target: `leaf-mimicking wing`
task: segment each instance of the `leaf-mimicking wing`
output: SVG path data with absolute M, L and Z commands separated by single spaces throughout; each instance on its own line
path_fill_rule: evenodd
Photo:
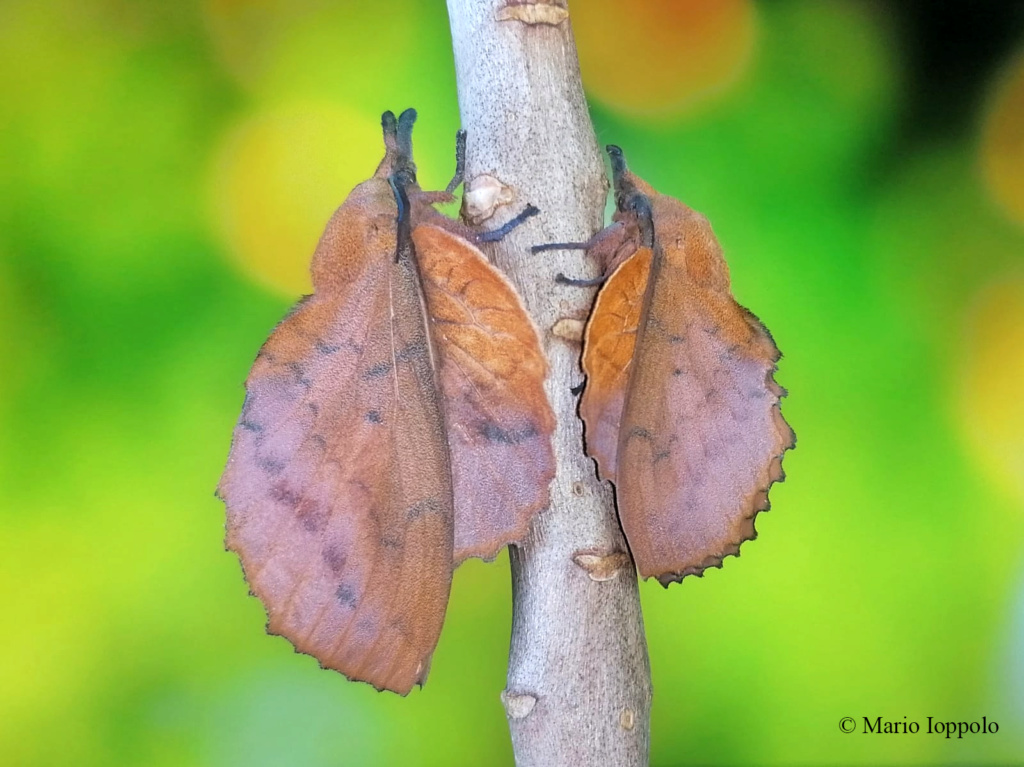
M 754 516 L 767 507 L 769 485 L 782 479 L 781 456 L 794 445 L 794 434 L 781 415 L 779 400 L 786 393 L 772 379 L 780 354 L 764 325 L 732 298 L 725 259 L 706 219 L 676 200 L 659 194 L 619 165 L 616 176 L 620 221 L 630 221 L 629 204 L 641 195 L 653 220 L 653 251 L 642 245 L 634 215 L 635 252 L 613 272 L 597 298 L 586 334 L 583 362 L 588 381 L 580 411 L 585 421 L 588 452 L 598 460 L 601 476 L 615 481 L 620 519 L 640 574 L 666 583 L 720 564 L 725 556 L 738 554 L 740 543 L 755 537 Z
M 513 286 L 469 241 L 433 225 L 416 226 L 412 235 L 423 280 L 439 362 L 455 493 L 455 563 L 470 557 L 493 558 L 501 548 L 524 537 L 534 513 L 548 503 L 548 486 L 554 475 L 554 459 L 551 438 L 555 420 L 542 385 L 548 370 L 538 333 Z
M 641 330 L 627 392 L 619 438 L 618 496 L 622 523 L 642 576 L 654 575 L 666 581 L 701 572 L 707 567 L 720 565 L 725 556 L 738 553 L 740 544 L 755 536 L 753 517 L 766 507 L 769 484 L 782 478 L 781 456 L 792 444 L 792 433 L 778 410 L 781 390 L 772 379 L 779 353 L 770 337 L 757 320 L 735 302 L 728 290 L 700 284 L 686 270 L 686 256 L 701 248 L 718 248 L 704 219 L 692 213 L 681 248 L 666 253 L 652 286 L 646 321 Z
M 227 546 L 240 555 L 250 587 L 268 609 L 268 630 L 286 637 L 300 650 L 350 677 L 404 694 L 425 678 L 445 614 L 452 572 L 453 497 L 439 392 L 416 267 L 409 256 L 396 259 L 396 206 L 387 179 L 375 177 L 356 189 L 329 224 L 314 260 L 315 294 L 304 301 L 274 331 L 260 353 L 247 382 L 247 395 L 219 492 L 228 507 Z
M 588 377 L 580 403 L 580 413 L 586 425 L 585 439 L 588 454 L 597 460 L 600 479 L 617 481 L 617 450 L 623 404 L 633 362 L 637 330 L 640 322 L 652 256 L 651 248 L 641 247 L 611 273 L 598 295 L 585 331 L 582 366 Z

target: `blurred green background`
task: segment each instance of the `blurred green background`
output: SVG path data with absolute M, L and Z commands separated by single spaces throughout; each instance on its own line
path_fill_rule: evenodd
M 510 764 L 512 757 L 498 692 L 503 688 L 510 622 L 507 558 L 460 568 L 428 685 L 404 699 L 346 681 L 263 632 L 264 610 L 247 592 L 236 557 L 222 551 L 223 509 L 213 495 L 243 396 L 242 380 L 267 333 L 307 285 L 308 257 L 331 211 L 380 159 L 379 114 L 386 108 L 418 107 L 417 150 L 425 187 L 446 182 L 458 115 L 446 12 L 439 0 L 367 3 L 320 0 L 208 0 L 176 3 L 120 0 L 0 1 L 0 501 L 0 765 L 173 765 Z M 792 392 L 783 409 L 801 438 L 756 541 L 720 570 L 666 591 L 652 581 L 642 588 L 655 686 L 653 764 L 1003 764 L 1024 762 L 1024 17 L 1021 4 L 574 0 L 574 22 L 599 140 L 621 144 L 639 175 L 709 215 L 729 257 L 737 298 L 763 318 L 786 354 L 778 378 Z M 837 727 L 842 716 L 998 721 L 999 733 L 950 741 L 934 735 L 845 735 Z

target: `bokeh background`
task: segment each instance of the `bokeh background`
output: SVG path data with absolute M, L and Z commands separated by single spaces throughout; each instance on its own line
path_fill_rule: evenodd
M 510 623 L 507 558 L 460 568 L 428 686 L 404 699 L 347 681 L 263 632 L 264 612 L 248 594 L 236 558 L 222 549 L 223 509 L 213 495 L 243 395 L 242 381 L 263 338 L 308 284 L 307 260 L 330 212 L 380 158 L 379 112 L 417 106 L 417 151 L 426 187 L 446 182 L 458 112 L 446 12 L 440 0 L 369 3 L 338 0 L 47 0 L 0 3 L 0 761 L 4 765 L 510 765 L 512 757 L 501 703 Z M 801 439 L 754 542 L 723 568 L 666 591 L 651 581 L 642 588 L 655 686 L 653 764 L 1004 764 L 1024 762 L 1024 9 L 1020 3 L 685 0 L 575 0 L 572 11 L 599 140 L 623 145 L 635 171 L 710 216 L 729 256 L 737 297 L 763 318 L 786 354 L 778 378 L 792 393 L 784 408 Z M 947 741 L 940 736 L 842 734 L 842 716 L 998 721 L 999 733 Z

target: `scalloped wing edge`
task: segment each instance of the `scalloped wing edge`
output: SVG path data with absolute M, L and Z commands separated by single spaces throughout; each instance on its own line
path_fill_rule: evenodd
M 782 415 L 780 400 L 789 393 L 774 380 L 777 364 L 766 375 L 766 386 L 777 398 L 772 407 L 773 419 L 776 429 L 778 447 L 768 465 L 766 482 L 752 492 L 740 506 L 747 510 L 740 519 L 740 536 L 737 541 L 726 544 L 720 553 L 710 555 L 698 565 L 686 568 L 681 571 L 644 576 L 644 581 L 653 576 L 667 589 L 671 583 L 681 583 L 686 576 L 703 577 L 705 571 L 710 568 L 722 569 L 725 558 L 730 556 L 739 557 L 741 544 L 757 538 L 755 524 L 757 513 L 770 510 L 769 492 L 773 484 L 784 481 L 786 477 L 782 462 L 786 452 L 795 448 L 797 441 L 795 432 Z M 767 329 L 758 322 L 767 334 Z M 779 351 L 776 360 L 782 357 Z
M 243 577 L 248 589 L 248 595 L 258 601 L 263 609 L 266 619 L 264 627 L 265 633 L 269 636 L 278 637 L 286 641 L 291 646 L 293 654 L 307 656 L 316 662 L 320 670 L 333 672 L 341 674 L 347 681 L 370 685 L 378 692 L 391 692 L 406 698 L 414 686 L 422 689 L 427 679 L 433 656 L 433 652 L 421 661 L 422 669 L 414 684 L 404 691 L 383 685 L 379 686 L 367 680 L 351 674 L 333 665 L 327 665 L 315 655 L 302 648 L 296 642 L 273 626 L 274 620 L 266 606 L 264 599 L 255 591 L 246 573 L 246 569 L 238 550 L 232 548 L 225 537 L 224 550 L 236 555 L 242 570 Z

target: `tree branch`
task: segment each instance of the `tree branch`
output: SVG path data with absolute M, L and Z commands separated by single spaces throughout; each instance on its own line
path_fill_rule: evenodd
M 582 90 L 574 40 L 565 7 L 548 3 L 508 5 L 508 0 L 448 0 L 455 57 L 462 126 L 468 131 L 465 215 L 494 229 L 532 202 L 542 212 L 489 249 L 492 257 L 518 287 L 543 336 L 551 370 L 546 387 L 558 421 L 555 437 L 557 476 L 551 486 L 551 507 L 539 515 L 524 545 L 511 549 L 513 621 L 507 689 L 502 694 L 518 765 L 646 765 L 649 745 L 650 674 L 635 572 L 615 513 L 610 489 L 596 480 L 593 462 L 583 454 L 582 429 L 572 388 L 581 382 L 579 334 L 593 299 L 593 291 L 555 282 L 557 273 L 594 277 L 597 270 L 576 252 L 556 251 L 530 255 L 529 245 L 554 241 L 585 241 L 602 227 L 608 185 Z

